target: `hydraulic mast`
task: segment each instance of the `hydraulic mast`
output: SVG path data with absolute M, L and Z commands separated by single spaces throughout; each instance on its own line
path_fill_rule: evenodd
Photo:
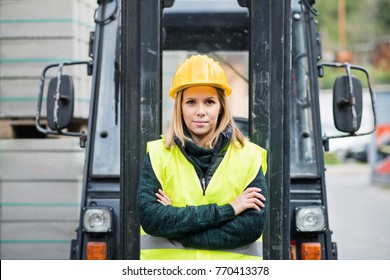
M 290 1 L 249 0 L 239 1 L 240 5 L 249 9 L 250 39 L 249 49 L 250 73 L 249 131 L 252 141 L 266 148 L 272 156 L 267 178 L 271 190 L 270 215 L 267 229 L 264 235 L 264 259 L 288 259 L 289 229 L 288 217 L 289 169 L 289 130 L 287 126 L 289 81 L 290 15 Z M 154 0 L 128 1 L 122 0 L 121 35 L 121 166 L 121 233 L 121 255 L 125 259 L 139 259 L 139 226 L 137 218 L 136 200 L 135 196 L 140 168 L 145 150 L 145 142 L 158 138 L 161 133 L 161 108 L 162 100 L 161 93 L 162 9 L 172 5 L 173 1 Z

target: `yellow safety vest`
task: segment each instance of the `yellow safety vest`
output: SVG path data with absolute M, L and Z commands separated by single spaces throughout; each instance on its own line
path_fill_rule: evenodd
M 260 147 L 250 142 L 246 142 L 244 146 L 239 148 L 231 144 L 228 149 L 223 159 L 211 179 L 204 196 L 199 179 L 193 166 L 185 157 L 177 146 L 173 146 L 169 149 L 166 148 L 162 139 L 147 143 L 153 170 L 161 185 L 163 190 L 170 198 L 173 206 L 182 207 L 189 205 L 199 205 L 215 203 L 219 205 L 225 205 L 231 202 L 254 180 L 261 166 L 265 175 L 267 168 L 266 151 Z M 225 259 L 262 259 L 262 241 L 260 237 L 257 242 L 231 250 L 221 250 L 223 251 L 196 249 L 183 247 L 180 242 L 176 242 L 160 237 L 151 236 L 145 233 L 141 227 L 141 254 L 140 258 L 143 260 L 152 259 L 209 260 L 216 259 L 220 260 Z

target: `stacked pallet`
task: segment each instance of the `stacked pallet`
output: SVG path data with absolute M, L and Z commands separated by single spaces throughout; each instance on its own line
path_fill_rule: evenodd
M 55 0 L 23 0 L 19 1 L 4 0 L 0 2 L 0 131 L 0 138 L 13 138 L 12 126 L 16 124 L 6 120 L 18 120 L 17 125 L 34 125 L 31 121 L 35 116 L 37 109 L 37 102 L 40 84 L 39 78 L 43 70 L 47 65 L 64 61 L 90 60 L 88 53 L 90 32 L 94 29 L 93 17 L 96 1 L 92 0 L 73 0 L 69 1 Z M 86 119 L 88 115 L 88 110 L 90 91 L 90 79 L 86 74 L 86 66 L 79 66 L 66 68 L 65 73 L 73 75 L 76 97 L 74 115 L 75 119 Z M 49 77 L 56 76 L 58 72 L 56 68 L 47 73 Z M 45 106 L 42 106 L 43 115 L 45 115 Z

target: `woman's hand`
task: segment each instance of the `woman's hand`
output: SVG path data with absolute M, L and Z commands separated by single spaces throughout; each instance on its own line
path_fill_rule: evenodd
M 172 205 L 170 198 L 163 192 L 164 191 L 160 189 L 159 189 L 157 194 L 156 192 L 157 201 L 166 206 L 167 205 Z
M 230 203 L 234 209 L 235 213 L 236 216 L 248 209 L 254 209 L 258 211 L 265 207 L 263 201 L 266 201 L 265 197 L 262 194 L 258 193 L 262 190 L 261 189 L 256 187 L 252 187 L 248 188 L 242 193 L 231 203 Z

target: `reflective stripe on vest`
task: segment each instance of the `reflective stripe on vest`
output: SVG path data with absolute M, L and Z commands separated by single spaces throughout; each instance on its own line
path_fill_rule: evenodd
M 141 234 L 141 243 L 142 249 L 140 258 L 143 260 L 153 260 L 170 259 L 191 260 L 198 259 L 196 260 L 228 259 L 232 260 L 245 259 L 250 259 L 257 260 L 262 259 L 258 252 L 262 252 L 262 246 L 261 237 L 258 241 L 238 248 L 215 251 L 216 250 L 203 250 L 183 247 L 180 242 L 170 240 L 166 238 L 151 236 L 147 234 Z
M 148 143 L 148 148 L 150 156 L 152 167 L 164 191 L 170 198 L 173 206 L 184 207 L 188 205 L 198 205 L 215 203 L 219 205 L 226 205 L 235 199 L 254 179 L 258 173 L 259 169 L 262 168 L 265 175 L 267 167 L 266 162 L 266 151 L 258 146 L 250 142 L 246 142 L 244 146 L 240 148 L 230 145 L 223 159 L 212 177 L 204 196 L 199 179 L 192 164 L 186 159 L 177 146 L 174 146 L 169 149 L 165 148 L 163 139 L 154 141 Z M 165 238 L 153 237 L 148 235 L 141 230 L 141 259 L 260 259 L 262 254 L 262 245 L 260 240 L 252 244 L 231 250 L 224 250 L 220 251 L 212 250 L 202 250 L 190 248 L 184 248 L 180 243 L 171 241 Z

